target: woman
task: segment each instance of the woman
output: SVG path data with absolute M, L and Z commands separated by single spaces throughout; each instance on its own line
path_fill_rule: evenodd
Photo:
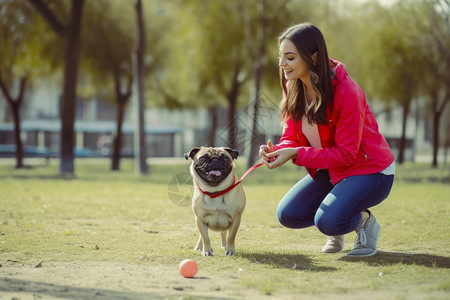
M 289 228 L 303 228 L 315 225 L 320 231 L 328 236 L 327 244 L 321 250 L 325 253 L 341 252 L 344 247 L 344 234 L 355 230 L 357 234 L 353 249 L 346 256 L 361 257 L 371 256 L 376 253 L 380 227 L 374 216 L 368 209 L 382 202 L 389 194 L 393 184 L 395 168 L 394 157 L 384 137 L 379 133 L 377 123 L 365 100 L 364 93 L 353 79 L 349 77 L 344 65 L 339 61 L 329 58 L 324 38 L 320 30 L 310 23 L 304 23 L 287 28 L 279 37 L 279 61 L 281 85 L 283 90 L 283 97 L 280 106 L 283 119 L 284 131 L 279 143 L 273 146 L 269 139 L 268 144 L 260 147 L 259 155 L 263 163 L 270 169 L 278 168 L 290 159 L 297 165 L 306 167 L 308 174 L 295 185 L 284 197 L 278 205 L 277 216 L 282 225 Z

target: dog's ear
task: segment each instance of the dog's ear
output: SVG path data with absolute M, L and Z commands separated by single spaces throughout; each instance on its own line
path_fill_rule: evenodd
M 185 153 L 184 156 L 187 161 L 189 158 L 193 159 L 198 152 L 199 152 L 201 148 L 197 147 L 192 149 L 191 149 L 189 153 Z
M 237 150 L 226 147 L 223 149 L 228 152 L 232 157 L 233 159 L 237 159 L 239 155 L 239 151 Z

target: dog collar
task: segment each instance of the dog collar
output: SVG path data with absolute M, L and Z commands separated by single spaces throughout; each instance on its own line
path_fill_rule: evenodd
M 212 193 L 202 190 L 198 185 L 199 190 L 204 194 L 210 197 L 211 198 L 216 198 L 223 195 L 227 193 L 233 189 L 242 182 L 245 177 L 253 171 L 259 167 L 263 165 L 263 163 L 258 163 L 247 170 L 244 174 L 239 180 L 240 181 L 235 182 L 235 178 L 233 181 L 233 184 L 229 187 L 227 189 L 217 192 Z

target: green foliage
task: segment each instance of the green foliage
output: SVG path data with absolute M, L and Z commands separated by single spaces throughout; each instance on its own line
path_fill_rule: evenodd
M 88 1 L 86 6 L 83 18 L 81 68 L 81 87 L 78 91 L 87 98 L 92 97 L 97 97 L 104 101 L 115 103 L 116 98 L 114 80 L 117 74 L 124 87 L 132 74 L 132 63 L 131 58 L 134 45 L 134 17 L 133 4 L 128 2 L 114 1 Z
M 410 101 L 418 95 L 420 85 L 424 75 L 419 71 L 423 66 L 423 61 L 419 46 L 420 44 L 420 36 L 416 26 L 409 26 L 407 30 L 400 30 L 408 24 L 415 24 L 417 20 L 412 12 L 415 8 L 406 2 L 399 1 L 387 12 L 387 17 L 383 27 L 381 29 L 383 34 L 380 36 L 382 48 L 384 53 L 380 58 L 382 59 L 383 73 L 386 80 L 380 81 L 379 92 L 381 97 L 394 100 L 403 105 Z
M 245 35 L 242 15 L 233 12 L 242 10 L 240 2 L 208 1 L 179 1 L 169 9 L 174 11 L 175 20 L 170 31 L 171 35 L 170 44 L 170 53 L 169 72 L 160 80 L 167 91 L 172 86 L 172 92 L 179 94 L 182 103 L 191 106 L 197 105 L 212 106 L 218 103 L 225 103 L 227 91 L 231 88 L 234 73 L 237 68 L 243 80 L 249 74 L 248 65 L 244 58 L 248 56 L 243 45 Z
M 381 6 L 378 1 L 343 1 L 333 2 L 321 0 L 285 1 L 266 0 L 264 16 L 267 54 L 265 65 L 263 91 L 279 96 L 276 36 L 286 27 L 296 23 L 311 21 L 322 29 L 327 41 L 330 55 L 344 62 L 352 75 L 363 87 L 369 97 L 402 103 L 409 93 L 413 98 L 421 92 L 427 94 L 440 82 L 444 88 L 448 81 L 448 40 L 448 9 L 443 1 L 420 0 L 396 1 L 389 6 Z M 256 37 L 258 30 L 257 0 L 235 1 L 175 1 L 144 1 L 147 36 L 147 86 L 150 106 L 165 106 L 172 108 L 202 106 L 226 105 L 226 91 L 230 89 L 236 69 L 240 80 L 250 82 L 256 61 Z M 113 94 L 111 69 L 118 68 L 126 78 L 131 72 L 131 56 L 134 50 L 135 24 L 133 2 L 99 0 L 86 2 L 83 19 L 81 93 L 86 96 L 97 96 L 103 99 L 113 99 Z M 14 74 L 33 73 L 32 78 L 41 78 L 61 67 L 63 44 L 30 6 L 26 0 L 14 1 L 1 1 L 0 6 L 1 21 L 0 50 L 1 60 L 0 65 L 3 70 L 14 67 Z M 69 9 L 67 3 L 52 0 L 48 7 L 57 14 L 58 20 L 67 20 Z M 241 91 L 241 102 L 247 103 L 251 85 L 247 84 Z M 422 88 L 427 81 L 429 88 Z
M 417 46 L 422 54 L 422 59 L 423 63 L 421 69 L 424 74 L 421 84 L 421 91 L 430 104 L 430 115 L 436 118 L 444 112 L 447 105 L 450 101 L 450 72 L 448 71 L 450 67 L 450 34 L 450 2 L 442 0 L 424 1 L 418 5 L 412 13 L 416 16 L 418 30 L 422 33 L 420 36 L 420 42 Z M 447 115 L 450 112 L 447 108 Z
M 47 76 L 61 65 L 62 49 L 62 45 L 57 36 L 52 33 L 49 34 L 49 29 L 45 23 L 30 6 L 28 2 L 20 0 L 21 1 L 4 1 L 0 2 L 0 55 L 0 70 L 7 85 L 11 85 L 15 78 L 26 77 L 28 85 L 43 77 Z
M 257 52 L 258 45 L 256 39 L 259 24 L 257 8 L 257 1 L 252 0 L 240 1 L 173 1 L 168 7 L 173 21 L 167 32 L 170 37 L 170 45 L 168 53 L 169 60 L 167 66 L 168 71 L 161 76 L 161 83 L 165 90 L 172 92 L 184 106 L 192 107 L 197 106 L 214 106 L 218 104 L 225 106 L 227 97 L 234 81 L 249 83 L 253 75 L 255 65 L 259 59 Z M 276 37 L 283 29 L 307 14 L 307 9 L 296 10 L 289 1 L 265 1 L 264 20 L 265 41 L 267 54 L 263 62 L 266 67 L 264 89 L 268 93 L 275 91 L 276 96 L 280 94 L 278 75 L 278 51 Z M 250 95 L 250 85 L 246 84 L 239 97 L 241 103 L 247 103 Z M 238 75 L 235 79 L 236 71 Z
M 197 86 L 195 82 L 195 71 L 186 67 L 184 63 L 191 59 L 196 59 L 189 50 L 194 48 L 195 42 L 191 44 L 181 44 L 184 39 L 185 29 L 189 28 L 192 24 L 186 23 L 191 17 L 185 14 L 181 19 L 177 11 L 179 9 L 176 1 L 143 1 L 147 38 L 146 43 L 147 50 L 146 67 L 147 71 L 146 76 L 146 93 L 149 105 L 153 107 L 166 107 L 170 109 L 181 108 L 188 99 L 194 102 L 196 101 L 192 95 L 193 88 Z M 184 23 L 184 29 L 179 25 Z M 177 29 L 181 30 L 179 33 Z

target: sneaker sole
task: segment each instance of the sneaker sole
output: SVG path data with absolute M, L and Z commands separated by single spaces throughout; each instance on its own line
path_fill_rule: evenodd
M 342 253 L 344 250 L 344 245 L 340 250 L 336 251 L 321 251 L 322 253 L 327 254 L 331 254 Z
M 342 253 L 343 251 L 343 249 L 340 250 L 335 252 L 327 252 L 321 251 L 321 253 L 326 254 L 333 254 Z
M 370 257 L 375 255 L 378 251 L 376 250 L 373 252 L 368 254 L 360 255 L 353 255 L 349 254 L 351 255 L 348 254 L 345 256 L 354 258 L 363 257 Z

